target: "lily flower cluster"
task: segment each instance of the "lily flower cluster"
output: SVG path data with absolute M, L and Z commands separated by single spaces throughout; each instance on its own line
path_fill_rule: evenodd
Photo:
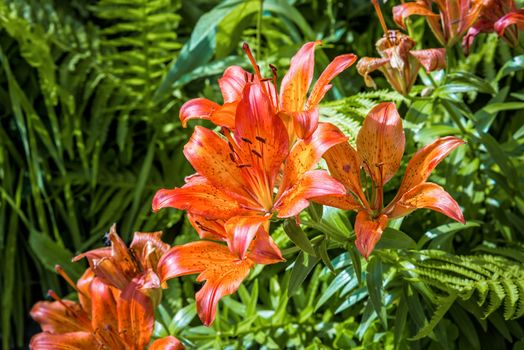
M 220 134 L 199 126 L 195 127 L 194 133 L 184 149 L 184 155 L 196 171 L 181 188 L 159 190 L 153 200 L 153 211 L 168 207 L 186 210 L 190 221 L 203 240 L 174 247 L 160 260 L 158 270 L 162 282 L 174 277 L 198 273 L 197 281 L 207 281 L 196 295 L 197 309 L 200 318 L 206 326 L 214 321 L 218 299 L 236 291 L 255 264 L 270 264 L 284 261 L 281 252 L 269 234 L 270 219 L 296 217 L 316 197 L 346 194 L 345 188 L 325 171 L 314 169 L 324 153 L 333 146 L 346 141 L 347 137 L 333 124 L 319 122 L 318 104 L 330 88 L 330 81 L 356 61 L 355 54 L 337 56 L 323 72 L 307 97 L 314 73 L 314 50 L 320 41 L 305 44 L 292 59 L 289 71 L 284 77 L 278 94 L 276 68 L 271 65 L 272 78 L 263 78 L 248 45 L 244 48 L 254 68 L 254 75 L 237 66 L 228 68 L 219 82 L 224 99 L 223 106 L 205 99 L 195 99 L 188 102 L 181 108 L 180 117 L 183 123 L 194 118 L 207 119 L 220 127 Z
M 161 257 L 170 247 L 160 240 L 161 232 L 151 233 L 136 233 L 129 249 L 117 234 L 113 225 L 108 237 L 111 242 L 111 247 L 96 249 L 77 256 L 74 261 L 86 257 L 90 266 L 75 284 L 59 265 L 56 269 L 78 294 L 78 302 L 62 299 L 52 291 L 48 293 L 55 301 L 42 301 L 35 304 L 31 311 L 31 317 L 41 325 L 43 332 L 37 334 L 31 339 L 30 348 L 35 350 L 80 349 L 143 350 L 150 342 L 154 324 L 154 309 L 160 301 L 161 291 L 156 266 Z M 154 350 L 166 349 L 171 350 L 183 349 L 182 344 L 175 337 L 170 336 L 153 341 L 147 349 Z

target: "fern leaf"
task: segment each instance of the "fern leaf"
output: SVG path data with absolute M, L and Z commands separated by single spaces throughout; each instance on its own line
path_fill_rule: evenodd
M 487 318 L 489 315 L 500 307 L 505 296 L 504 288 L 501 286 L 500 282 L 496 281 L 487 281 L 490 292 L 489 303 L 488 307 L 484 311 L 484 318 Z
M 504 317 L 507 321 L 511 319 L 515 313 L 518 305 L 519 297 L 519 292 L 518 287 L 514 284 L 512 280 L 508 279 L 502 280 L 502 285 L 504 289 L 505 293 L 504 304 Z
M 414 337 L 410 338 L 410 340 L 416 340 L 421 339 L 430 335 L 433 330 L 456 300 L 457 296 L 455 293 L 453 293 L 446 297 L 439 298 L 437 302 L 437 308 L 433 314 L 429 322 L 422 328 L 418 332 Z

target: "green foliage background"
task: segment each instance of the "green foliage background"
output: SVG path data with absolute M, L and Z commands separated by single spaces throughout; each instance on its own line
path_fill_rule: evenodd
M 306 41 L 320 39 L 324 42 L 316 57 L 317 75 L 335 55 L 346 52 L 377 57 L 373 44 L 382 34 L 368 0 L 329 1 L 255 0 L 240 1 L 126 0 L 57 1 L 45 0 L 0 0 L 0 185 L 1 333 L 3 349 L 22 348 L 38 327 L 29 321 L 28 310 L 51 289 L 67 295 L 68 289 L 54 274 L 53 265 L 60 264 L 76 279 L 86 266 L 69 263 L 74 254 L 103 244 L 104 234 L 114 221 L 125 240 L 135 231 L 164 231 L 165 242 L 181 244 L 197 237 L 180 212 L 167 209 L 153 215 L 150 204 L 156 188 L 179 186 L 192 170 L 180 152 L 192 129 L 181 129 L 177 110 L 187 99 L 199 96 L 221 101 L 216 80 L 227 66 L 235 64 L 250 68 L 241 48 L 242 41 L 250 42 L 263 71 L 273 62 L 282 77 L 294 52 Z M 469 141 L 438 167 L 431 180 L 445 186 L 463 208 L 467 225 L 456 224 L 440 214 L 421 210 L 389 227 L 370 261 L 361 260 L 352 245 L 354 214 L 316 206 L 304 213 L 301 226 L 276 226 L 274 235 L 288 262 L 256 269 L 235 295 L 224 298 L 212 329 L 201 326 L 194 312 L 194 277 L 172 280 L 158 309 L 155 336 L 175 335 L 190 348 L 270 348 L 483 349 L 524 347 L 524 331 L 518 320 L 524 313 L 524 177 L 520 176 L 524 170 L 524 49 L 512 49 L 492 35 L 481 35 L 468 58 L 456 47 L 448 53 L 450 69 L 429 79 L 423 72 L 409 99 L 389 90 L 385 80 L 376 74 L 379 91 L 366 90 L 354 67 L 337 79 L 322 109 L 323 118 L 335 123 L 353 138 L 368 110 L 379 101 L 396 101 L 404 118 L 407 139 L 406 158 L 438 136 L 457 135 Z M 422 19 L 413 20 L 409 29 L 421 49 L 439 46 Z M 389 26 L 394 29 L 389 10 L 396 1 L 387 2 L 385 14 Z M 386 196 L 391 198 L 401 179 L 395 177 Z

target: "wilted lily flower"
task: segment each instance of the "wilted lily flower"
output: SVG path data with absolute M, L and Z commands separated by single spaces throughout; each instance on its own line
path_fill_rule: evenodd
M 248 73 L 238 66 L 232 66 L 227 68 L 219 82 L 224 101 L 222 106 L 207 99 L 201 98 L 193 99 L 185 103 L 180 110 L 180 118 L 184 126 L 191 119 L 199 118 L 211 120 L 216 125 L 234 129 L 236 110 L 239 103 L 242 98 L 245 85 L 255 79 L 261 83 L 270 103 L 271 110 L 282 118 L 288 130 L 292 142 L 295 136 L 302 138 L 309 138 L 317 128 L 319 116 L 317 106 L 331 87 L 330 81 L 356 61 L 356 55 L 348 54 L 337 56 L 326 68 L 320 76 L 310 92 L 309 97 L 307 95 L 312 81 L 314 70 L 314 49 L 321 41 L 305 43 L 292 59 L 289 70 L 282 80 L 280 94 L 277 93 L 276 68 L 272 65 L 273 79 L 263 78 L 248 45 L 244 43 L 244 48 L 253 66 L 255 74 Z
M 72 261 L 77 261 L 85 257 L 88 261 L 92 269 L 96 276 L 106 283 L 124 292 L 136 289 L 153 300 L 155 306 L 159 302 L 160 296 L 160 282 L 156 272 L 158 262 L 164 253 L 169 249 L 169 245 L 161 241 L 161 232 L 147 233 L 136 232 L 129 248 L 116 232 L 116 226 L 112 225 L 108 237 L 111 243 L 111 247 L 107 247 L 95 249 L 76 256 Z
M 247 217 L 238 217 L 229 221 L 227 225 L 239 227 L 234 234 L 225 234 L 226 230 L 222 229 L 223 235 L 214 229 L 216 239 L 228 242 L 228 246 L 219 243 L 208 241 L 199 241 L 173 247 L 168 253 L 164 255 L 159 264 L 159 274 L 162 282 L 176 277 L 198 273 L 197 282 L 207 281 L 196 295 L 197 309 L 200 318 L 204 325 L 209 326 L 214 320 L 219 299 L 235 292 L 255 264 L 271 264 L 280 262 L 284 260 L 279 249 L 267 232 L 264 221 L 257 217 L 253 218 Z M 198 224 L 200 230 L 207 231 L 208 222 L 201 218 Z M 253 220 L 257 221 L 258 225 L 253 225 Z
M 373 3 L 376 9 L 379 19 L 384 31 L 384 36 L 376 42 L 376 48 L 381 58 L 362 57 L 357 64 L 357 70 L 364 78 L 366 86 L 376 88 L 376 86 L 369 74 L 376 70 L 380 70 L 384 75 L 389 83 L 395 90 L 404 95 L 407 95 L 411 89 L 417 77 L 419 69 L 424 67 L 427 73 L 432 71 L 445 68 L 446 64 L 445 57 L 445 49 L 434 49 L 414 50 L 416 42 L 408 36 L 398 31 L 392 30 L 388 30 L 377 2 L 374 0 Z
M 260 221 L 267 222 L 273 214 L 280 218 L 296 216 L 309 205 L 310 198 L 326 195 L 345 195 L 345 189 L 339 182 L 330 177 L 326 171 L 312 169 L 326 151 L 334 145 L 348 140 L 333 124 L 321 123 L 308 140 L 297 140 L 291 147 L 286 127 L 283 122 L 273 110 L 261 83 L 255 81 L 245 86 L 242 98 L 238 104 L 234 131 L 223 129 L 224 138 L 205 128 L 197 126 L 191 138 L 184 148 L 184 154 L 197 173 L 186 179 L 186 184 L 180 188 L 159 190 L 153 200 L 153 211 L 168 207 L 186 210 L 191 215 L 203 217 L 209 220 L 222 220 L 228 233 L 233 237 L 251 225 L 260 226 Z M 242 225 L 229 225 L 230 221 L 237 217 L 249 217 L 253 219 L 244 221 Z M 245 252 L 239 256 L 244 259 Z M 247 240 L 245 247 L 251 244 Z
M 518 12 L 516 9 L 515 4 L 513 0 L 486 0 L 483 8 L 478 19 L 468 31 L 463 40 L 462 45 L 466 53 L 468 53 L 475 38 L 475 37 L 481 33 L 488 33 L 497 31 L 511 46 L 518 46 L 518 27 L 512 25 L 511 21 L 504 20 L 501 22 L 497 22 L 504 17 L 509 18 L 517 18 L 510 13 Z M 499 30 L 495 29 L 496 23 L 499 23 Z M 511 26 L 506 30 L 505 30 L 507 26 Z M 521 25 L 524 29 L 524 24 Z
M 41 350 L 73 349 L 82 350 L 86 349 L 141 350 L 145 348 L 150 341 L 154 323 L 154 315 L 152 303 L 149 298 L 138 292 L 123 292 L 105 283 L 89 268 L 75 285 L 59 266 L 56 271 L 62 274 L 78 293 L 79 303 L 63 300 L 50 290 L 49 294 L 57 301 L 52 302 L 42 301 L 35 304 L 31 311 L 31 317 L 41 325 L 43 332 L 39 333 L 32 337 L 30 344 L 30 349 Z M 179 346 L 171 349 L 183 349 L 182 345 L 175 338 L 166 340 L 173 346 L 177 341 Z M 152 345 L 162 340 L 156 340 Z
M 486 0 L 419 0 L 415 2 L 410 2 L 398 5 L 393 8 L 393 12 L 394 20 L 401 28 L 405 29 L 405 19 L 413 15 L 419 15 L 425 17 L 431 29 L 436 37 L 443 46 L 450 47 L 457 43 L 466 33 L 479 17 Z M 434 5 L 438 8 L 439 14 L 434 13 L 432 10 Z
M 357 150 L 347 143 L 336 145 L 324 155 L 331 175 L 344 184 L 347 190 L 347 195 L 343 197 L 328 197 L 314 199 L 323 204 L 347 210 L 354 210 L 358 212 L 355 223 L 356 245 L 361 254 L 367 258 L 373 250 L 387 224 L 389 219 L 402 217 L 419 208 L 428 208 L 442 213 L 457 221 L 464 223 L 463 215 L 460 208 L 453 198 L 439 185 L 426 181 L 433 169 L 453 150 L 465 142 L 455 137 L 440 138 L 417 152 L 409 162 L 402 182 L 396 196 L 386 207 L 383 203 L 383 187 L 398 171 L 404 151 L 405 139 L 401 120 L 394 103 L 382 103 L 372 109 L 366 118 L 357 136 Z M 360 176 L 361 167 L 372 180 L 371 196 L 366 196 L 362 188 Z

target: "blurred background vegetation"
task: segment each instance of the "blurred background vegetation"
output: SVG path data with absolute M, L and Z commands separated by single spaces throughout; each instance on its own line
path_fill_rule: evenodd
M 75 254 L 104 244 L 104 235 L 114 221 L 126 241 L 133 231 L 163 231 L 167 243 L 183 243 L 196 237 L 180 211 L 170 210 L 151 213 L 151 198 L 158 188 L 179 186 L 192 171 L 181 152 L 192 130 L 181 128 L 177 110 L 187 99 L 199 96 L 221 101 L 216 81 L 226 67 L 234 64 L 250 68 L 241 48 L 243 41 L 249 42 L 263 71 L 273 62 L 282 77 L 294 52 L 306 41 L 321 39 L 323 44 L 316 54 L 317 75 L 335 55 L 348 52 L 362 56 L 377 56 L 373 44 L 383 34 L 368 0 L 333 1 L 253 0 L 200 1 L 164 0 L 55 0 L 0 0 L 0 184 L 1 336 L 3 349 L 21 348 L 38 328 L 27 315 L 31 305 L 52 289 L 66 297 L 68 290 L 52 269 L 58 263 L 75 279 L 86 266 L 69 261 Z M 423 73 L 413 94 L 421 97 L 404 97 L 388 89 L 386 81 L 376 74 L 379 91 L 366 90 L 354 66 L 336 80 L 321 113 L 353 137 L 367 112 L 377 101 L 396 101 L 405 120 L 408 155 L 440 135 L 460 135 L 469 142 L 438 168 L 431 180 L 444 185 L 463 207 L 468 225 L 451 224 L 445 216 L 421 210 L 387 231 L 375 258 L 366 265 L 351 247 L 353 214 L 316 206 L 305 215 L 301 232 L 323 247 L 314 255 L 298 250 L 281 227 L 275 226 L 275 236 L 289 262 L 257 269 L 236 295 L 224 298 L 213 328 L 202 327 L 195 316 L 194 291 L 197 287 L 192 276 L 172 281 L 159 308 L 155 335 L 175 334 L 191 348 L 359 348 L 467 349 L 524 348 L 524 330 L 516 319 L 524 314 L 524 191 L 524 154 L 524 50 L 512 49 L 493 35 L 481 35 L 467 58 L 458 47 L 451 52 L 457 64 L 430 79 Z M 409 28 L 420 49 L 439 46 L 423 19 L 415 19 Z M 383 9 L 389 26 L 394 29 L 390 9 L 397 2 L 389 0 Z M 395 178 L 388 194 L 391 198 L 401 179 Z M 349 244 L 341 244 L 335 237 L 344 237 Z

